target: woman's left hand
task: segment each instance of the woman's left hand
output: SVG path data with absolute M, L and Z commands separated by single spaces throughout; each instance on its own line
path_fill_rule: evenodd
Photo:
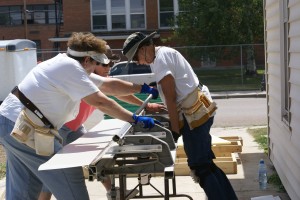
M 146 107 L 144 108 L 148 111 L 153 112 L 158 112 L 167 111 L 167 109 L 164 105 L 156 103 L 148 103 Z

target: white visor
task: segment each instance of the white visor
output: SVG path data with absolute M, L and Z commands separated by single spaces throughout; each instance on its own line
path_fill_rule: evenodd
M 98 62 L 102 63 L 103 64 L 109 64 L 110 61 L 105 54 L 94 52 L 96 51 L 84 51 L 84 52 L 72 50 L 73 49 L 68 48 L 67 51 L 67 53 L 73 56 L 78 57 L 83 57 L 88 56 L 92 58 Z
M 92 55 L 91 58 L 92 58 L 98 62 L 102 63 L 103 64 L 109 64 L 110 62 L 110 61 L 105 54 L 98 54 L 96 55 Z

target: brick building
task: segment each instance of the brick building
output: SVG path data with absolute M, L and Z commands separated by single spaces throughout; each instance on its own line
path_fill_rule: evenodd
M 66 46 L 66 41 L 72 32 L 91 32 L 107 41 L 113 49 L 121 49 L 125 38 L 133 32 L 140 31 L 147 33 L 154 31 L 159 31 L 155 37 L 158 42 L 171 36 L 173 32 L 169 20 L 174 19 L 174 15 L 178 12 L 178 4 L 177 0 L 41 0 L 0 0 L 0 36 L 1 40 L 21 39 L 25 38 L 35 41 L 39 49 L 58 50 L 65 50 Z

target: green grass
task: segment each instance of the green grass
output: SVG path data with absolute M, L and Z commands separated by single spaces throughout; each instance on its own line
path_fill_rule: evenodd
M 6 174 L 6 164 L 4 163 L 0 163 L 0 179 L 4 178 Z
M 241 68 L 225 68 L 227 69 L 221 68 L 223 69 L 201 69 L 195 70 L 195 72 L 201 82 L 209 87 L 210 91 L 235 91 L 242 90 L 240 91 L 247 90 L 260 90 L 261 86 L 261 83 L 264 72 L 264 70 L 257 70 L 257 74 L 255 75 L 245 75 L 245 71 L 240 69 Z
M 268 154 L 268 145 L 267 132 L 267 128 L 258 128 L 256 129 L 248 129 L 248 132 L 254 137 L 254 141 L 258 143 L 260 148 L 264 150 L 264 153 Z
M 256 129 L 248 129 L 247 131 L 254 137 L 254 141 L 258 143 L 260 148 L 264 150 L 264 153 L 268 154 L 268 141 L 267 132 L 267 128 L 258 128 Z M 273 185 L 277 187 L 278 188 L 278 192 L 286 192 L 286 191 L 276 171 L 274 171 L 274 173 L 269 175 L 268 178 L 268 183 Z
M 278 192 L 286 192 L 286 191 L 281 181 L 279 176 L 278 176 L 277 172 L 275 173 L 274 173 L 269 176 L 268 177 L 268 183 L 275 185 L 278 189 Z

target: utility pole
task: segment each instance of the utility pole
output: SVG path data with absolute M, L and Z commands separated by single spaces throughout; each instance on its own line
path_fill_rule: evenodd
M 23 11 L 24 19 L 23 17 L 24 21 L 25 37 L 26 40 L 28 38 L 28 34 L 27 31 L 28 33 L 27 28 L 27 11 L 26 4 L 26 0 L 23 0 Z

